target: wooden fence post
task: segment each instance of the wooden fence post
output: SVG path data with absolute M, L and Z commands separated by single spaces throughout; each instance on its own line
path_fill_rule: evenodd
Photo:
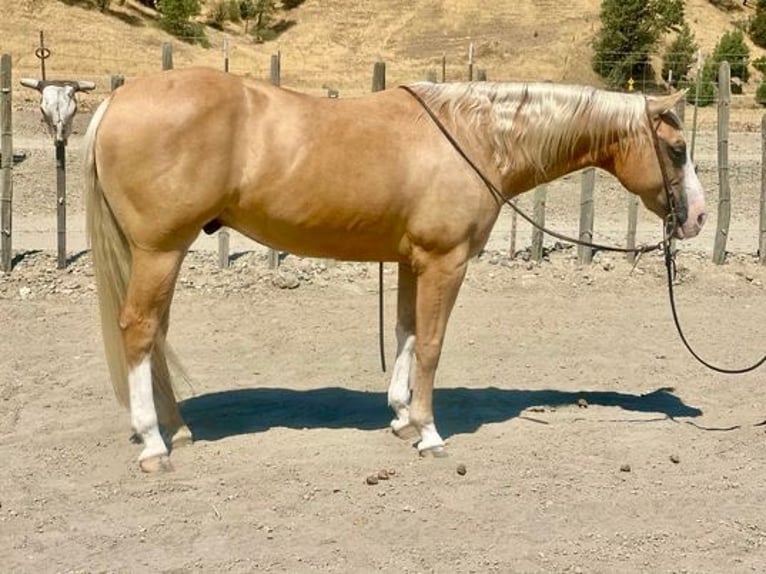
M 222 227 L 218 232 L 218 260 L 219 268 L 224 269 L 228 268 L 230 263 L 230 235 L 228 229 Z M 229 72 L 229 59 L 228 38 L 224 36 L 224 43 L 223 47 L 224 61 L 223 67 L 225 72 Z
M 172 44 L 167 42 L 162 44 L 162 70 L 169 70 L 173 69 L 173 53 Z
M 446 54 L 443 54 L 441 60 L 441 83 L 445 83 L 446 81 Z
M 714 245 L 713 262 L 721 265 L 725 259 L 731 212 L 731 199 L 728 162 L 729 112 L 731 98 L 730 81 L 730 63 L 723 61 L 719 69 L 718 118 L 718 163 L 719 185 L 718 219 Z
M 547 184 L 542 184 L 535 189 L 534 200 L 533 219 L 541 227 L 545 225 L 545 208 L 547 192 Z M 543 245 L 544 233 L 536 227 L 534 227 L 532 233 L 531 259 L 537 262 L 541 261 L 543 256 Z
M 626 249 L 635 249 L 636 245 L 636 238 L 638 214 L 639 202 L 640 201 L 638 196 L 631 194 L 628 200 L 628 225 L 626 239 Z M 636 259 L 636 254 L 632 252 L 628 252 L 626 256 L 629 262 L 633 263 Z
M 759 229 L 759 260 L 761 264 L 766 264 L 766 114 L 763 115 L 761 125 L 761 149 L 762 153 L 761 174 L 760 216 Z
M 270 83 L 275 86 L 280 86 L 281 82 L 281 54 L 278 50 L 277 54 L 271 54 L 270 65 Z M 278 269 L 280 262 L 280 254 L 278 250 L 269 248 L 268 253 L 269 269 Z
M 588 168 L 583 171 L 581 177 L 580 219 L 579 236 L 580 241 L 593 242 L 594 213 L 595 211 L 594 204 L 595 168 Z M 579 263 L 584 264 L 591 264 L 593 255 L 593 248 L 579 244 L 578 249 L 578 255 Z
M 111 76 L 110 83 L 110 90 L 113 91 L 123 85 L 125 80 L 124 76 L 117 74 Z
M 468 65 L 468 75 L 467 79 L 469 82 L 474 80 L 474 44 L 471 42 L 469 46 Z
M 56 199 L 57 213 L 57 269 L 64 269 L 67 264 L 66 233 L 67 228 L 66 215 L 66 142 L 56 142 L 55 147 L 56 173 L 56 183 L 57 195 Z
M 0 58 L 0 152 L 2 156 L 0 160 L 0 202 L 1 206 L 0 215 L 0 266 L 5 273 L 11 271 L 12 263 L 12 199 L 13 195 L 12 182 L 13 151 L 12 136 L 12 87 L 11 72 L 12 62 L 10 54 L 3 54 Z
M 374 92 L 381 91 L 386 89 L 386 66 L 385 62 L 380 61 L 374 63 L 373 71 L 372 86 L 371 91 Z

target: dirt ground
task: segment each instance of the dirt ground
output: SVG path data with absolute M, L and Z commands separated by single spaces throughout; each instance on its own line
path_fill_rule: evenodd
M 376 265 L 285 258 L 281 271 L 269 271 L 262 248 L 234 235 L 232 268 L 218 270 L 214 238 L 199 241 L 184 266 L 174 307 L 170 338 L 191 379 L 179 385 L 195 444 L 171 453 L 176 471 L 152 477 L 139 472 L 127 414 L 114 401 L 103 358 L 89 255 L 85 250 L 79 182 L 79 135 L 70 142 L 69 242 L 71 262 L 66 270 L 56 271 L 53 151 L 34 113 L 14 115 L 16 146 L 30 155 L 15 171 L 14 232 L 17 264 L 0 281 L 0 563 L 6 572 L 759 572 L 766 570 L 766 456 L 764 371 L 734 377 L 708 371 L 691 359 L 673 330 L 660 257 L 645 256 L 634 271 L 622 257 L 598 254 L 593 265 L 579 266 L 574 249 L 553 249 L 542 264 L 507 258 L 509 215 L 503 215 L 485 253 L 471 266 L 450 325 L 434 394 L 437 422 L 448 443 L 448 459 L 424 458 L 389 432 L 386 392 L 389 377 L 380 370 L 377 346 Z M 733 219 L 728 262 L 720 267 L 710 263 L 717 191 L 713 133 L 700 137 L 698 158 L 712 213 L 708 227 L 699 239 L 680 245 L 677 295 L 688 337 L 704 357 L 730 367 L 754 361 L 766 350 L 764 296 L 766 273 L 756 260 L 760 171 L 760 134 L 742 128 L 731 136 Z M 623 241 L 626 196 L 612 181 L 600 177 L 597 195 L 597 239 Z M 579 175 L 551 185 L 548 221 L 567 232 L 576 230 Z M 392 364 L 396 267 L 387 264 L 385 278 L 387 359 Z M 643 212 L 640 236 L 657 241 L 659 224 Z M 366 477 L 386 469 L 390 478 L 369 486 Z M 528 229 L 519 226 L 519 250 L 528 246 Z

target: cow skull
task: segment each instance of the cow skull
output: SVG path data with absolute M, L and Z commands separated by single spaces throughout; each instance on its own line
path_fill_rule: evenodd
M 88 81 L 52 81 L 23 78 L 20 84 L 35 89 L 41 93 L 41 99 L 40 108 L 47 125 L 56 143 L 66 144 L 68 137 L 71 132 L 73 118 L 77 110 L 76 91 L 89 91 L 95 89 L 95 83 Z

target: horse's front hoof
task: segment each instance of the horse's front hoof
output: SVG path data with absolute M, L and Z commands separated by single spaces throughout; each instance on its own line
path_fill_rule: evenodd
M 419 437 L 419 433 L 415 427 L 407 420 L 397 419 L 392 420 L 390 424 L 393 433 L 399 438 L 403 440 L 411 440 Z
M 168 455 L 164 454 L 162 455 L 153 456 L 139 461 L 140 468 L 143 472 L 151 474 L 169 472 L 175 470 Z

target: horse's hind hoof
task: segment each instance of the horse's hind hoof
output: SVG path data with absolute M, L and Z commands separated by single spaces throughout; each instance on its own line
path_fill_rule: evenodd
M 190 445 L 193 443 L 193 437 L 191 432 L 189 428 L 185 425 L 183 425 L 174 433 L 171 439 L 171 444 L 174 450 L 175 449 Z
M 157 455 L 138 461 L 142 472 L 153 474 L 163 472 L 170 472 L 174 470 L 173 466 L 168 455 Z

